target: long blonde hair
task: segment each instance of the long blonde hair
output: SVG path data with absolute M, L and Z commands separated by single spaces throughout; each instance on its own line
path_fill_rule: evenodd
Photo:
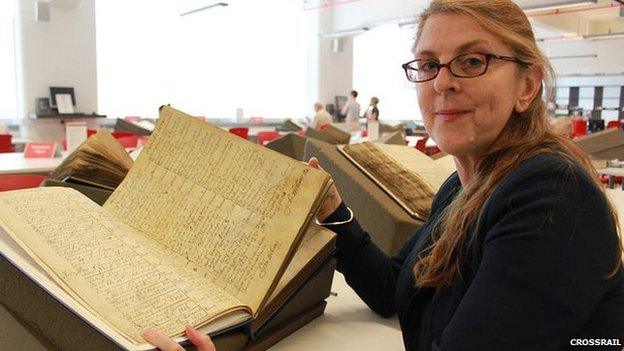
M 484 28 L 491 32 L 508 45 L 515 57 L 529 65 L 519 65 L 520 69 L 537 69 L 540 73 L 544 83 L 539 93 L 524 113 L 513 113 L 508 122 L 475 169 L 474 181 L 466 185 L 461 193 L 441 214 L 433 230 L 433 244 L 422 252 L 413 269 L 417 287 L 430 287 L 440 291 L 450 286 L 454 278 L 458 274 L 472 242 L 471 227 L 477 222 L 485 202 L 502 179 L 521 162 L 537 155 L 547 153 L 557 155 L 568 161 L 570 173 L 575 162 L 591 176 L 598 187 L 602 187 L 597 174 L 587 155 L 576 143 L 552 130 L 546 114 L 546 103 L 541 97 L 546 88 L 547 95 L 551 96 L 554 79 L 554 73 L 547 59 L 537 47 L 531 25 L 522 10 L 510 0 L 434 0 L 420 16 L 416 38 L 416 44 L 429 17 L 438 14 L 454 14 L 470 16 Z M 613 276 L 623 264 L 619 254 L 613 270 L 607 273 L 605 277 Z M 617 216 L 611 204 L 607 202 L 616 231 L 618 227 Z M 620 239 L 620 252 L 623 244 Z

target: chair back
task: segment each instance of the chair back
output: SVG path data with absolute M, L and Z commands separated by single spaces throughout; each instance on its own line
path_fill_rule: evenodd
M 0 191 L 6 191 L 23 189 L 32 188 L 38 187 L 47 177 L 45 175 L 29 174 L 14 174 L 9 175 L 0 175 Z
M 247 127 L 238 127 L 234 128 L 230 128 L 229 131 L 231 133 L 239 136 L 242 138 L 247 140 L 248 138 L 249 128 Z
M 275 131 L 260 131 L 262 132 L 258 132 L 256 139 L 257 144 L 263 145 L 271 141 L 280 137 L 279 132 Z
M 12 135 L 10 134 L 0 134 L 0 153 L 3 153 L 14 152 L 14 148 L 12 144 Z

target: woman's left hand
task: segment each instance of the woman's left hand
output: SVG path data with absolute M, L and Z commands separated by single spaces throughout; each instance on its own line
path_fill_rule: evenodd
M 174 341 L 156 330 L 151 329 L 147 329 L 141 332 L 141 336 L 148 342 L 159 348 L 163 351 L 184 351 L 184 348 Z M 197 351 L 217 351 L 209 336 L 201 334 L 191 326 L 187 326 L 185 330 L 188 338 L 197 348 Z

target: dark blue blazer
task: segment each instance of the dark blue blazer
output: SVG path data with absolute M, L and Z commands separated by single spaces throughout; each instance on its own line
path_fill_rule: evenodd
M 371 309 L 383 316 L 398 314 L 406 350 L 480 351 L 489 350 L 621 350 L 623 346 L 574 346 L 580 343 L 624 344 L 624 270 L 620 269 L 613 277 L 605 280 L 604 275 L 612 270 L 617 258 L 621 257 L 616 230 L 610 221 L 605 196 L 581 168 L 552 155 L 539 155 L 520 164 L 501 181 L 486 202 L 479 218 L 480 226 L 472 231 L 474 242 L 465 264 L 449 289 L 436 295 L 432 289 L 415 287 L 412 269 L 419 253 L 431 243 L 430 230 L 443 209 L 449 205 L 461 188 L 457 173 L 450 176 L 436 195 L 429 220 L 412 236 L 396 256 L 390 258 L 378 248 L 355 220 L 348 224 L 326 227 L 338 233 L 338 270 L 344 274 L 348 283 Z M 346 207 L 343 203 L 325 222 L 339 221 L 349 217 Z

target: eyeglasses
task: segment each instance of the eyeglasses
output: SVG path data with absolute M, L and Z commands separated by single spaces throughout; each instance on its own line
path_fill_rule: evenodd
M 496 59 L 513 62 L 517 63 L 524 66 L 530 65 L 514 57 L 493 54 L 477 53 L 470 53 L 457 56 L 447 63 L 442 64 L 432 59 L 416 59 L 402 65 L 402 67 L 405 71 L 408 80 L 412 82 L 420 83 L 435 79 L 443 67 L 447 67 L 452 75 L 459 78 L 469 78 L 481 76 L 486 73 L 489 63 L 492 58 Z

